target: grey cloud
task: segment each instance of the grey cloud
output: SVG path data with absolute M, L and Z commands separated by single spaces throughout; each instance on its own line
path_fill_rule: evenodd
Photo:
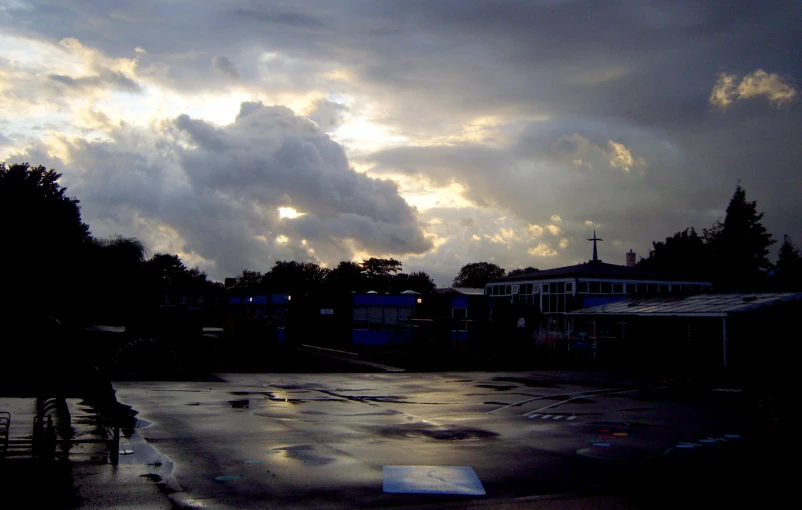
M 350 110 L 346 105 L 325 99 L 318 99 L 313 105 L 313 109 L 309 116 L 324 132 L 332 131 L 342 123 L 344 114 Z
M 712 110 L 708 100 L 721 72 L 743 78 L 762 68 L 796 87 L 802 80 L 802 61 L 792 55 L 801 42 L 802 3 L 778 1 L 751 3 L 637 0 L 614 2 L 552 1 L 389 1 L 295 2 L 281 6 L 255 7 L 253 2 L 194 2 L 191 10 L 181 3 L 154 2 L 148 7 L 115 3 L 98 10 L 96 2 L 37 3 L 31 10 L 8 9 L 0 21 L 6 33 L 52 41 L 73 36 L 111 56 L 129 56 L 136 45 L 148 49 L 136 71 L 182 91 L 227 86 L 228 79 L 206 79 L 210 60 L 224 54 L 236 62 L 242 85 L 256 91 L 311 93 L 352 97 L 382 106 L 381 123 L 423 145 L 458 130 L 478 117 L 501 118 L 500 139 L 485 144 L 448 141 L 448 146 L 423 148 L 411 146 L 364 156 L 378 174 L 399 172 L 443 186 L 455 181 L 467 187 L 466 196 L 478 206 L 503 207 L 522 221 L 544 225 L 554 213 L 565 219 L 561 227 L 579 240 L 587 219 L 601 225 L 601 237 L 619 240 L 643 254 L 651 242 L 690 225 L 708 226 L 720 215 L 739 177 L 766 214 L 765 222 L 778 238 L 785 232 L 802 239 L 799 168 L 802 107 L 797 100 L 780 109 L 767 107 L 767 99 L 784 97 L 775 83 L 748 81 L 737 104 L 723 112 Z M 346 171 L 324 184 L 315 183 L 315 165 L 342 168 L 342 149 L 330 148 L 326 140 L 300 134 L 313 129 L 255 103 L 242 109 L 236 128 L 219 128 L 191 118 L 176 121 L 174 128 L 197 148 L 181 153 L 189 181 L 196 188 L 220 189 L 315 211 L 323 218 L 360 199 L 384 222 L 402 208 L 342 193 L 351 185 L 392 198 L 389 184 L 363 183 Z M 273 176 L 284 184 L 296 175 L 310 190 L 307 200 L 258 185 L 262 168 L 285 168 Z M 627 172 L 609 165 L 610 140 L 624 145 L 638 162 Z M 245 124 L 266 131 L 261 152 L 250 150 Z M 343 82 L 325 78 L 326 71 L 345 69 L 355 79 Z M 328 117 L 325 108 L 312 117 L 325 131 Z M 449 252 L 450 240 L 437 251 L 443 257 L 460 256 L 457 248 Z M 296 228 L 324 228 L 307 219 Z M 202 158 L 208 155 L 220 171 L 212 171 Z M 344 224 L 327 226 L 347 234 Z M 277 145 L 283 129 L 292 134 Z
M 5 146 L 10 145 L 14 143 L 12 139 L 0 133 L 0 146 Z
M 137 93 L 141 92 L 141 86 L 134 80 L 117 71 L 103 70 L 96 75 L 75 78 L 66 75 L 52 74 L 48 75 L 48 79 L 65 86 L 70 89 L 77 91 L 84 91 L 89 89 L 106 88 L 110 88 L 131 93 Z
M 263 6 L 260 8 L 243 8 L 235 10 L 235 14 L 247 20 L 253 20 L 273 26 L 285 26 L 304 29 L 313 28 L 319 28 L 324 26 L 323 22 L 316 17 L 297 12 L 287 11 L 281 11 L 269 6 Z
M 240 79 L 240 75 L 235 65 L 231 60 L 224 56 L 215 56 L 212 60 L 211 68 L 217 71 L 236 79 Z
M 314 260 L 334 264 L 342 259 L 350 259 L 356 249 L 397 256 L 428 251 L 432 247 L 421 231 L 416 212 L 399 195 L 395 183 L 371 178 L 352 170 L 341 147 L 319 131 L 313 123 L 284 107 L 243 104 L 236 123 L 221 128 L 182 114 L 163 132 L 117 127 L 110 132 L 111 140 L 63 139 L 69 155 L 70 165 L 33 148 L 18 157 L 24 159 L 34 156 L 63 172 L 66 186 L 82 201 L 84 217 L 97 235 L 116 233 L 140 236 L 153 247 L 166 239 L 183 243 L 173 249 L 195 254 L 211 262 L 206 269 L 218 278 L 247 268 L 265 269 L 278 259 Z M 279 206 L 292 206 L 304 215 L 293 219 L 279 219 Z

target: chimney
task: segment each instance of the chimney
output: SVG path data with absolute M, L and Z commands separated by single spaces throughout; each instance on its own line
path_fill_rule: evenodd
M 626 267 L 635 267 L 636 265 L 636 254 L 630 249 L 628 253 L 624 254 L 626 255 Z

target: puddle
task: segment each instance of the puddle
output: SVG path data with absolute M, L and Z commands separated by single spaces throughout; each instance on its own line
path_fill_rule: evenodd
M 124 429 L 127 444 L 121 444 L 120 449 L 119 464 L 144 465 L 149 466 L 149 470 L 162 474 L 168 474 L 173 471 L 174 464 L 171 460 L 145 441 L 145 440 L 135 429 Z
M 419 422 L 393 426 L 373 428 L 383 437 L 398 439 L 411 439 L 420 438 L 449 441 L 483 440 L 494 439 L 500 434 L 490 431 L 471 427 L 461 426 L 435 426 L 430 424 Z
M 213 478 L 218 482 L 225 483 L 235 481 L 240 479 L 240 475 L 223 475 Z
M 537 387 L 560 388 L 555 383 L 560 381 L 557 379 L 542 377 L 494 377 L 493 380 L 500 382 L 510 382 L 522 384 L 529 387 Z
M 323 457 L 314 454 L 316 447 L 315 445 L 298 445 L 279 448 L 276 448 L 277 451 L 284 452 L 286 457 L 303 463 L 307 465 L 316 466 L 329 464 L 337 460 L 333 458 Z
M 243 399 L 245 400 L 233 400 L 228 402 L 231 406 L 232 408 L 237 409 L 245 409 L 249 408 L 250 401 L 247 399 Z
M 613 446 L 608 443 L 595 443 L 592 447 L 579 449 L 575 452 L 581 456 L 605 460 L 622 461 L 641 461 L 660 457 L 665 455 L 671 451 L 671 449 L 664 450 L 645 447 L 625 446 Z
M 563 395 L 557 395 L 544 397 L 543 396 L 542 400 L 565 401 L 571 399 L 568 403 L 573 404 L 593 404 L 598 402 L 587 398 L 581 397 L 575 398 L 567 397 Z
M 271 397 L 267 400 L 274 402 L 285 403 L 294 404 L 298 404 L 306 402 L 306 400 L 294 398 L 285 398 Z
M 515 385 L 502 385 L 482 384 L 474 385 L 479 388 L 492 389 L 498 391 L 507 391 L 519 387 Z

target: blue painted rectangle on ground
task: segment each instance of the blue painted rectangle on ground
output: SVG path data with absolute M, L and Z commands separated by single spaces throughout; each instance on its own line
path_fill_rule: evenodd
M 383 490 L 387 493 L 432 494 L 467 495 L 485 495 L 486 493 L 480 481 L 472 468 L 468 466 L 383 466 Z

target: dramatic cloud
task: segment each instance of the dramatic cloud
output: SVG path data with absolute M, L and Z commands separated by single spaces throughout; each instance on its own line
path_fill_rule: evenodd
M 738 179 L 765 214 L 764 222 L 777 239 L 786 234 L 802 239 L 798 169 L 802 154 L 802 110 L 798 98 L 802 67 L 793 50 L 802 44 L 802 3 L 770 0 L 745 4 L 622 0 L 611 2 L 513 0 L 497 3 L 475 0 L 428 2 L 418 0 L 253 2 L 249 0 L 96 4 L 95 0 L 20 2 L 0 7 L 0 92 L 2 160 L 23 157 L 33 163 L 52 164 L 68 179 L 95 231 L 141 236 L 227 274 L 249 267 L 263 270 L 273 256 L 325 261 L 393 253 L 409 270 L 422 269 L 447 284 L 463 264 L 489 259 L 507 268 L 533 266 L 544 268 L 588 260 L 593 229 L 605 240 L 598 247 L 603 260 L 621 263 L 628 248 L 645 255 L 652 242 L 692 225 L 702 229 L 721 218 Z M 264 104 L 284 105 L 300 116 Z
M 117 129 L 111 132 L 111 141 L 89 141 L 79 138 L 60 138 L 62 156 L 52 164 L 65 170 L 66 185 L 84 202 L 84 216 L 96 230 L 129 231 L 133 228 L 154 250 L 166 249 L 163 239 L 166 235 L 171 249 L 201 260 L 218 276 L 236 273 L 247 267 L 263 269 L 279 258 L 309 260 L 333 264 L 358 252 L 393 255 L 425 252 L 432 246 L 419 227 L 416 212 L 398 195 L 395 183 L 371 178 L 350 168 L 344 150 L 308 121 L 284 107 L 267 107 L 259 103 L 244 103 L 234 124 L 222 127 L 184 115 L 148 130 Z M 30 150 L 23 158 L 41 156 Z

